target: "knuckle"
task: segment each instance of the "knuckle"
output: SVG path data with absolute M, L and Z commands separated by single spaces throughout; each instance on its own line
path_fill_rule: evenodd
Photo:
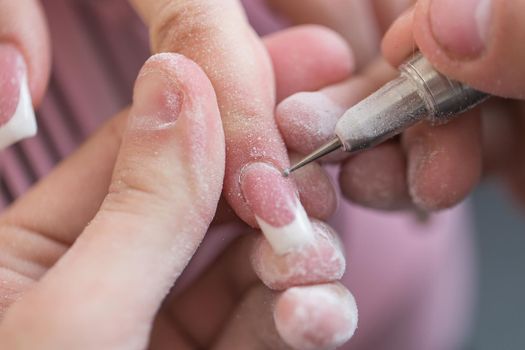
M 150 208 L 166 207 L 169 201 L 167 197 L 160 188 L 150 181 L 146 181 L 133 169 L 122 170 L 115 176 L 108 189 L 108 193 L 100 210 L 111 212 L 120 212 L 130 214 L 142 214 L 146 206 Z

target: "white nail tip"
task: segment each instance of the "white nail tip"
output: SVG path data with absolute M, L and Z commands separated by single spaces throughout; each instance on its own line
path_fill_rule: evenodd
M 295 209 L 295 219 L 288 225 L 280 227 L 275 227 L 259 217 L 255 216 L 260 228 L 276 254 L 281 255 L 295 251 L 306 245 L 313 243 L 314 241 L 313 229 L 310 221 L 303 207 L 300 203 L 297 203 Z
M 8 122 L 0 127 L 0 150 L 1 150 L 23 139 L 34 136 L 37 131 L 37 127 L 36 120 L 26 76 L 24 76 L 21 80 L 19 101 L 15 113 Z

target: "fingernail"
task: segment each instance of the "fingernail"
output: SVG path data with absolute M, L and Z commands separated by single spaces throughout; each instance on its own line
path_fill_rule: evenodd
M 347 289 L 338 284 L 321 284 L 310 286 L 289 288 L 281 296 L 277 302 L 274 313 L 276 328 L 283 340 L 294 348 L 302 349 L 337 348 L 346 342 L 354 335 L 358 321 L 358 312 L 355 299 Z
M 23 56 L 13 45 L 1 44 L 0 49 L 0 150 L 8 146 L 21 140 L 35 135 L 37 130 L 36 120 L 28 84 L 27 70 Z
M 179 90 L 178 83 L 169 79 L 168 75 L 162 74 L 162 68 L 156 66 L 156 61 L 162 60 L 162 57 L 157 58 L 154 56 L 145 65 L 138 77 L 135 86 L 134 93 L 133 104 L 128 123 L 129 127 L 133 129 L 152 130 L 157 130 L 169 128 L 175 125 L 180 113 L 184 99 L 183 93 Z
M 312 224 L 314 232 L 315 242 L 301 250 L 284 255 L 276 256 L 273 249 L 269 244 L 267 240 L 261 239 L 257 241 L 251 259 L 252 265 L 259 278 L 270 288 L 274 290 L 285 290 L 291 286 L 308 285 L 331 282 L 341 278 L 345 270 L 346 264 L 343 247 L 337 235 L 328 225 L 318 221 L 313 220 Z
M 247 165 L 241 173 L 240 182 L 241 189 L 245 200 L 252 211 L 260 228 L 276 254 L 285 254 L 312 243 L 314 239 L 312 226 L 302 205 L 299 200 L 297 192 L 291 180 L 284 178 L 278 169 L 268 163 L 258 162 Z
M 430 21 L 432 30 L 435 38 L 442 47 L 454 56 L 463 57 L 475 57 L 480 55 L 486 47 L 490 29 L 491 11 L 491 0 L 433 0 L 430 9 Z

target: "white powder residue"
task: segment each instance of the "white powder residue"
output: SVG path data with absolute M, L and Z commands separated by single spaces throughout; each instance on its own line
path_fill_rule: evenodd
M 272 247 L 276 254 L 281 255 L 297 250 L 306 245 L 310 244 L 314 240 L 312 227 L 307 215 L 301 203 L 297 200 L 295 208 L 294 219 L 290 224 L 280 227 L 275 227 L 259 217 L 255 216 L 258 224 L 266 238 Z
M 290 253 L 277 257 L 265 241 L 260 241 L 252 257 L 252 261 L 255 271 L 264 283 L 270 288 L 276 290 L 283 290 L 290 286 L 305 285 L 330 282 L 338 280 L 342 277 L 346 267 L 345 259 L 342 247 L 337 234 L 331 230 L 329 226 L 321 222 L 313 221 L 315 240 L 310 244 L 306 244 Z
M 343 114 L 344 109 L 338 105 L 322 92 L 302 92 L 293 95 L 280 103 L 277 108 L 277 119 L 279 126 L 288 146 L 298 152 L 304 154 L 312 151 L 333 138 L 335 126 L 339 118 Z
M 351 293 L 340 285 L 332 285 L 326 284 L 304 287 L 295 287 L 288 290 L 284 293 L 282 298 L 286 298 L 285 302 L 294 305 L 291 315 L 278 315 L 275 320 L 278 332 L 285 341 L 296 348 L 305 349 L 333 348 L 340 346 L 350 339 L 357 329 L 358 317 L 358 312 L 355 300 Z

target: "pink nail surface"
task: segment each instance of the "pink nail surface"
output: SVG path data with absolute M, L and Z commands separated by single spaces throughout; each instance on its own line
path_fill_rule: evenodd
M 129 125 L 134 128 L 139 129 L 164 129 L 175 125 L 181 111 L 184 97 L 177 82 L 170 80 L 168 73 L 163 76 L 151 68 L 143 68 L 140 73 L 135 86 L 133 108 L 130 115 Z M 170 54 L 157 54 L 148 60 L 151 67 L 162 67 L 166 66 L 171 67 L 176 67 L 178 56 Z
M 305 211 L 299 200 L 297 192 L 291 180 L 284 178 L 278 169 L 267 163 L 258 162 L 247 165 L 242 172 L 240 184 L 244 198 L 255 215 L 257 222 L 274 250 L 280 255 L 296 249 L 313 240 L 313 231 Z
M 0 96 L 0 127 L 8 122 L 13 116 L 17 107 L 20 95 L 21 83 L 21 79 L 25 72 L 25 68 L 20 53 L 11 45 L 0 45 L 0 87 L 1 91 Z
M 23 58 L 19 51 L 12 45 L 2 44 L 0 47 L 0 150 L 24 138 L 32 136 L 36 133 L 36 124 L 27 79 L 27 73 L 25 63 Z

